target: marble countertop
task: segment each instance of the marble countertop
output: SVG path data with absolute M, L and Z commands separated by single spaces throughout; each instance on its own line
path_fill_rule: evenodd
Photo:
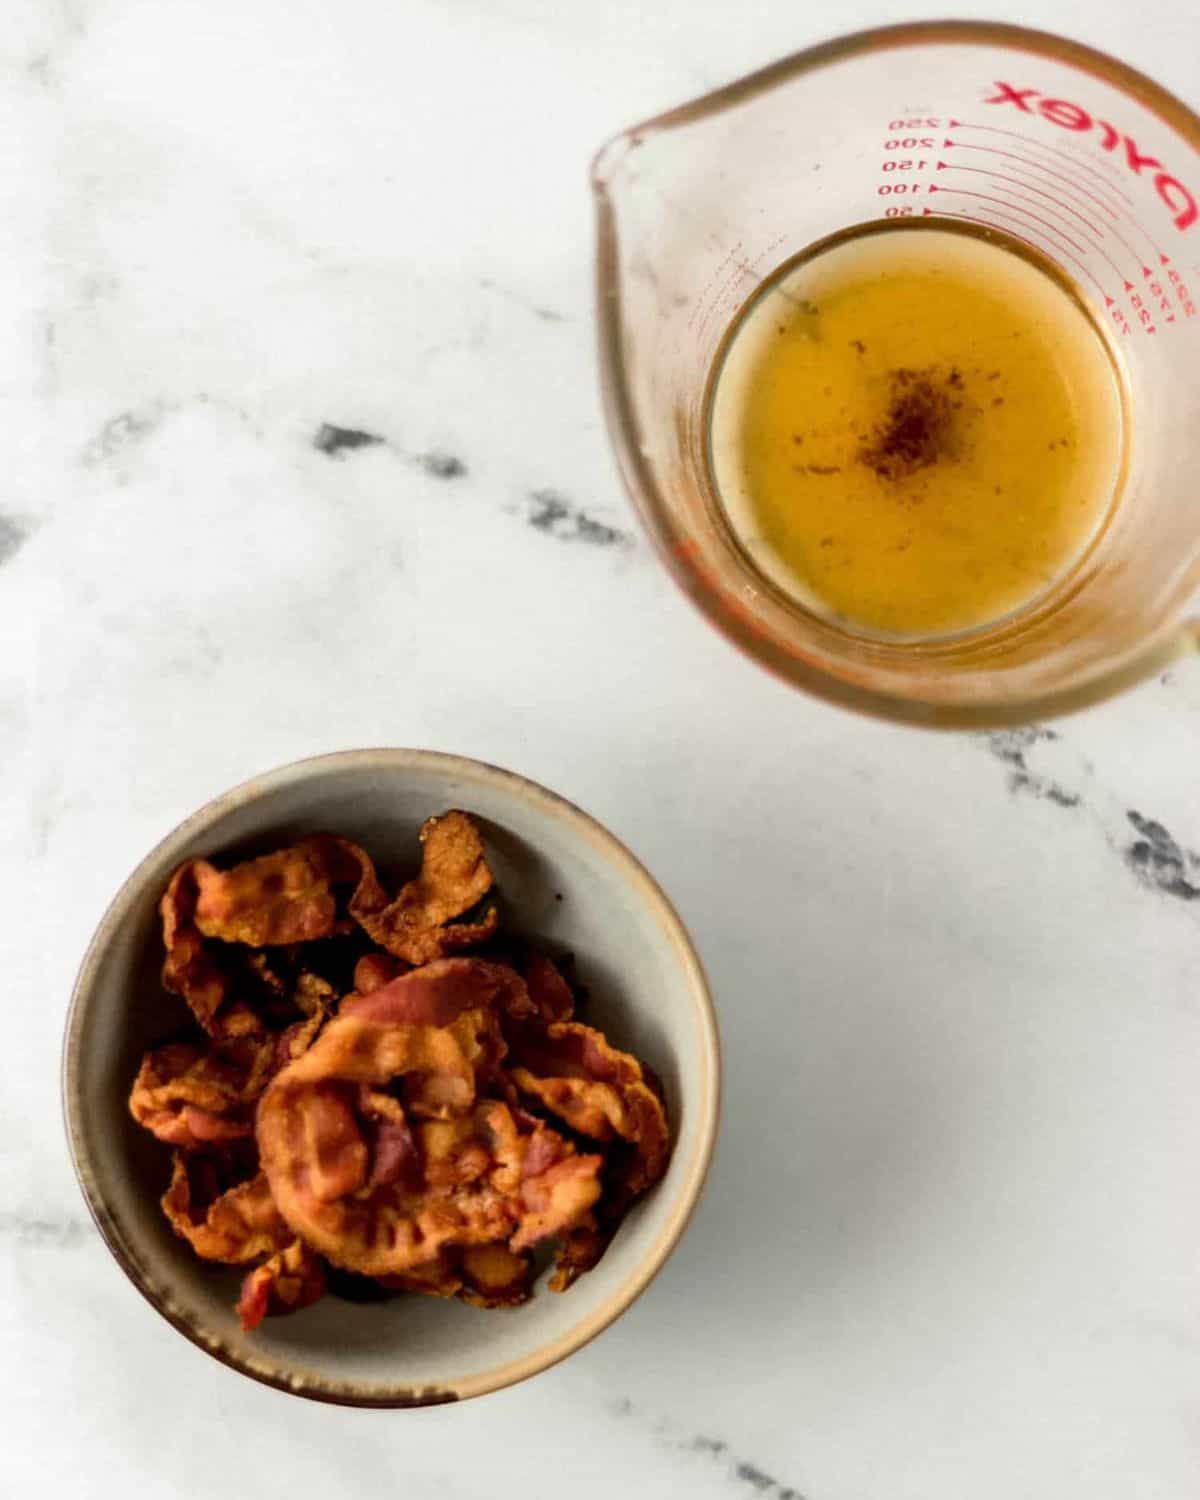
M 0 939 L 8 1018 L 0 1075 L 0 1490 L 7 1494 L 328 1500 L 395 1490 L 414 1497 L 685 1495 L 700 1500 L 1183 1500 L 1200 1473 L 1200 828 L 1196 750 L 1200 663 L 1189 662 L 1105 707 L 1024 733 L 940 736 L 878 725 L 806 700 L 742 661 L 679 597 L 637 532 L 607 449 L 594 378 L 588 156 L 614 130 L 838 29 L 900 17 L 884 0 L 852 0 L 837 20 L 784 2 L 731 8 L 705 0 L 565 6 L 546 0 L 32 0 L 7 14 L 0 56 L 6 482 L 0 490 Z M 66 999 L 81 950 L 113 890 L 150 845 L 206 798 L 262 768 L 317 751 L 370 744 L 423 744 L 508 764 L 577 800 L 633 846 L 667 887 L 695 935 L 720 999 L 729 1085 L 722 1142 L 703 1207 L 678 1253 L 638 1307 L 587 1350 L 533 1382 L 460 1408 L 386 1414 L 313 1407 L 244 1381 L 187 1345 L 127 1285 L 88 1222 L 63 1143 L 56 1070 Z M 1090 10 L 1051 0 L 1007 17 L 1081 35 L 1200 103 L 1200 18 L 1169 0 Z

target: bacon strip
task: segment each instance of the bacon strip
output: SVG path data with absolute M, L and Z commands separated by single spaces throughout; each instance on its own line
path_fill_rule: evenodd
M 225 964 L 207 945 L 194 920 L 197 891 L 193 862 L 187 862 L 174 872 L 159 903 L 166 954 L 161 980 L 167 990 L 184 998 L 201 1026 L 211 1033 L 215 1028 L 216 1018 L 226 1001 L 230 986 L 230 977 Z
M 602 1229 L 594 1212 L 586 1216 L 561 1237 L 555 1260 L 555 1268 L 549 1283 L 550 1291 L 561 1293 L 569 1289 L 579 1277 L 593 1268 L 600 1260 L 617 1226 L 615 1222 Z
M 177 1234 L 186 1239 L 200 1258 L 227 1263 L 242 1263 L 275 1253 L 294 1238 L 276 1208 L 266 1179 L 262 1173 L 225 1190 L 219 1190 L 223 1165 L 198 1153 L 174 1153 L 172 1180 L 162 1200 L 163 1211 Z
M 183 1149 L 248 1137 L 253 1133 L 252 1102 L 266 1085 L 273 1063 L 273 1049 L 248 1039 L 223 1050 L 205 1052 L 187 1043 L 175 1043 L 145 1054 L 130 1095 L 129 1108 L 135 1120 L 162 1141 Z
M 323 1263 L 301 1240 L 295 1239 L 244 1278 L 237 1307 L 243 1331 L 252 1331 L 258 1327 L 265 1316 L 291 1313 L 310 1305 L 324 1295 L 328 1286 Z
M 365 851 L 348 840 L 321 834 L 223 870 L 201 858 L 177 868 L 160 903 L 166 952 L 163 985 L 184 999 L 207 1036 L 204 1045 L 179 1042 L 145 1054 L 129 1098 L 138 1123 L 177 1149 L 162 1210 L 202 1258 L 251 1266 L 238 1306 L 244 1329 L 312 1302 L 326 1290 L 326 1272 L 349 1287 L 452 1296 L 481 1307 L 516 1306 L 532 1294 L 537 1244 L 559 1240 L 552 1289 L 562 1290 L 597 1262 L 631 1202 L 664 1173 L 670 1148 L 661 1088 L 652 1071 L 573 1018 L 575 995 L 553 962 L 520 939 L 503 939 L 488 950 L 506 962 L 454 956 L 493 937 L 498 919 L 482 838 L 470 816 L 453 810 L 423 825 L 421 873 L 390 898 Z M 567 1123 L 573 1139 L 554 1127 L 547 1114 Z M 353 990 L 337 1005 L 353 964 Z M 578 1136 L 594 1141 L 596 1150 L 576 1149 Z M 364 956 L 362 932 L 379 947 Z
M 203 936 L 254 947 L 298 943 L 332 935 L 337 918 L 327 840 L 311 839 L 221 871 L 203 858 L 190 862 L 196 889 L 194 923 Z
M 350 914 L 380 947 L 411 964 L 421 965 L 477 945 L 496 933 L 498 911 L 493 905 L 476 921 L 456 922 L 486 897 L 494 884 L 478 829 L 468 814 L 454 810 L 428 820 L 421 828 L 422 862 L 421 872 L 389 902 L 377 878 L 372 861 L 362 848 L 341 840 L 341 847 L 359 863 L 360 881 L 349 903 Z
M 571 1145 L 542 1123 L 522 1124 L 502 1100 L 476 1100 L 479 1080 L 490 1076 L 505 1051 L 495 1007 L 524 997 L 524 985 L 511 970 L 469 959 L 447 959 L 415 971 L 348 1003 L 305 1054 L 275 1077 L 258 1107 L 257 1137 L 263 1165 L 280 1211 L 297 1234 L 339 1266 L 377 1276 L 404 1276 L 453 1249 L 506 1241 L 516 1253 L 575 1221 L 599 1197 L 601 1156 L 576 1156 Z M 414 1156 L 421 1171 L 414 1187 Z M 432 1119 L 431 1097 L 441 1105 Z
M 461 1274 L 452 1252 L 444 1251 L 434 1259 L 414 1266 L 405 1273 L 381 1276 L 374 1279 L 387 1290 L 448 1298 L 459 1296 L 463 1288 L 463 1282 Z
M 366 996 L 386 985 L 403 971 L 404 967 L 403 963 L 390 954 L 376 951 L 368 954 L 359 959 L 355 967 L 353 979 L 355 994 Z
M 523 1211 L 519 1227 L 509 1242 L 511 1250 L 520 1251 L 569 1229 L 587 1214 L 600 1196 L 601 1186 L 599 1175 L 604 1160 L 599 1154 L 583 1156 L 572 1154 L 536 1176 L 527 1178 L 522 1184 L 520 1194 Z
M 570 1020 L 574 1010 L 574 999 L 571 989 L 556 966 L 546 955 L 535 952 L 529 960 L 524 976 L 533 1005 L 543 1023 Z
M 269 1028 L 261 1012 L 289 1011 L 293 1003 L 307 1013 L 307 993 L 286 996 L 281 976 L 262 954 L 206 937 L 197 924 L 196 913 L 199 896 L 197 869 L 207 862 L 190 860 L 175 871 L 159 904 L 166 957 L 162 972 L 163 988 L 182 997 L 205 1032 L 219 1038 L 260 1036 Z
M 342 1005 L 340 1014 L 375 1023 L 435 1026 L 448 1026 L 467 1008 L 492 1010 L 517 1017 L 531 1015 L 533 1007 L 525 981 L 507 966 L 463 957 L 435 961 L 349 999 Z
M 510 1307 L 520 1305 L 531 1298 L 536 1265 L 531 1254 L 515 1252 L 501 1243 L 468 1247 L 460 1255 L 461 1284 L 457 1294 L 462 1301 L 483 1308 Z
M 539 1036 L 523 1028 L 515 1044 L 518 1065 L 509 1070 L 517 1087 L 582 1134 L 602 1142 L 618 1137 L 636 1148 L 622 1185 L 630 1198 L 641 1194 L 664 1174 L 669 1152 L 668 1128 L 662 1101 L 636 1058 L 611 1046 L 600 1031 L 576 1022 L 554 1022 Z

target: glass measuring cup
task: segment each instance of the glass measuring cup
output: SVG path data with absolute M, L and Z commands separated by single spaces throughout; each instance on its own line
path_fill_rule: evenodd
M 884 28 L 830 41 L 621 134 L 600 152 L 592 169 L 598 216 L 599 333 L 606 413 L 623 477 L 650 534 L 675 577 L 714 624 L 747 653 L 788 680 L 833 701 L 890 717 L 937 725 L 1014 723 L 1094 702 L 1200 646 L 1200 620 L 1185 620 L 1200 568 L 1200 118 L 1152 81 L 1097 51 L 1053 36 L 998 23 L 938 22 Z M 707 458 L 708 380 L 729 325 L 765 278 L 808 246 L 859 224 L 910 218 L 943 224 L 973 223 L 1024 241 L 1067 277 L 1109 337 L 1125 388 L 1129 433 L 1119 501 L 1085 556 L 1035 605 L 997 625 L 937 641 L 906 643 L 870 639 L 804 608 L 761 574 L 734 538 L 717 502 Z

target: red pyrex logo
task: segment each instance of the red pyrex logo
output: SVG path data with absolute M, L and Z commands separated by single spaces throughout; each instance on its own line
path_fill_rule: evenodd
M 1004 82 L 997 82 L 994 87 L 1000 92 L 982 101 L 988 104 L 1012 104 L 1025 113 L 1038 115 L 1065 129 L 1077 132 L 1099 131 L 1103 149 L 1117 154 L 1120 147 L 1128 167 L 1136 176 L 1153 173 L 1153 185 L 1158 196 L 1170 212 L 1177 229 L 1184 230 L 1196 222 L 1198 215 L 1197 202 L 1192 193 L 1155 158 L 1143 154 L 1130 136 L 1120 132 L 1107 121 L 1093 117 L 1088 111 L 1075 104 L 1061 99 L 1038 97 L 1040 90 L 1030 88 L 1018 89 Z

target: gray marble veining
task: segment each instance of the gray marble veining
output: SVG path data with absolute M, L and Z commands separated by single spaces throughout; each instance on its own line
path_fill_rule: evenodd
M 334 1500 L 398 1486 L 414 1497 L 685 1495 L 701 1500 L 1183 1500 L 1199 1472 L 1200 795 L 1195 774 L 1200 672 L 1187 660 L 1123 698 L 1057 723 L 994 735 L 932 735 L 865 721 L 801 697 L 742 660 L 682 600 L 639 531 L 608 448 L 596 382 L 588 161 L 614 130 L 820 38 L 902 13 L 855 3 L 833 20 L 778 3 L 737 16 L 714 0 L 584 7 L 295 0 L 166 5 L 148 0 L 61 0 L 7 16 L 0 70 L 9 152 L 2 264 L 12 321 L 0 352 L 9 438 L 0 508 L 0 949 L 8 1024 L 0 1064 L 0 1492 L 225 1499 Z M 539 778 L 594 812 L 647 861 L 696 935 L 720 1003 L 729 1078 L 723 1139 L 705 1203 L 664 1275 L 611 1333 L 535 1383 L 456 1410 L 383 1414 L 311 1409 L 240 1380 L 187 1345 L 127 1287 L 77 1200 L 60 1123 L 56 1072 L 67 995 L 86 940 L 124 874 L 171 826 L 210 796 L 270 765 L 327 749 L 405 743 L 465 752 Z M 1094 40 L 1196 101 L 1200 24 L 1167 0 L 1089 11 L 1045 0 L 1034 23 Z

